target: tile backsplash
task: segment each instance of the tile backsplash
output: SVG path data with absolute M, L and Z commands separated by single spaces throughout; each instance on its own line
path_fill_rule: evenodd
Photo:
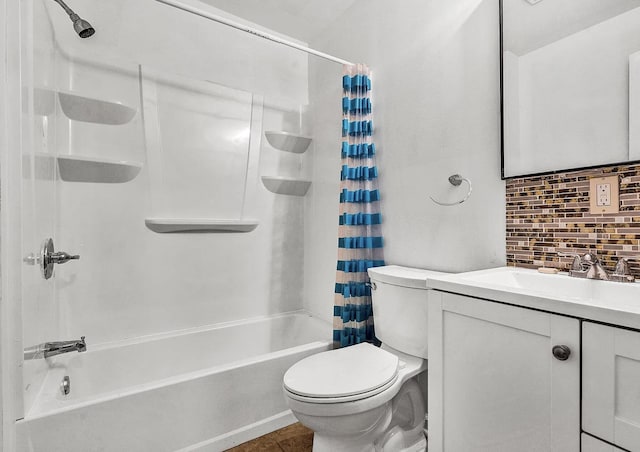
M 640 256 L 640 165 L 622 165 L 591 170 L 566 172 L 549 175 L 511 179 L 506 181 L 506 243 L 507 265 L 532 268 L 544 266 L 568 269 L 571 264 L 571 258 L 558 258 L 557 251 L 585 253 L 588 249 L 594 250 L 606 268 L 612 270 L 619 256 L 633 257 Z M 589 209 L 589 178 L 603 175 L 618 175 L 620 183 L 620 212 L 616 214 L 590 214 Z M 630 262 L 633 275 L 640 279 L 640 260 Z

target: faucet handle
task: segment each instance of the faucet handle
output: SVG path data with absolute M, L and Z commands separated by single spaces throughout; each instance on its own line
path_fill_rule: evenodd
M 76 260 L 80 259 L 80 255 L 71 255 L 65 252 L 54 252 L 49 255 L 49 257 L 50 261 L 56 264 L 62 264 L 67 262 L 70 260 Z
M 591 252 L 591 250 L 587 251 L 582 257 L 582 261 L 590 266 L 599 262 L 599 260 L 595 252 Z
M 583 270 L 582 265 L 582 259 L 583 259 L 581 255 L 577 253 L 568 252 L 558 252 L 557 255 L 561 257 L 573 257 L 574 259 L 572 263 L 571 269 L 575 271 L 581 271 Z
M 616 265 L 614 272 L 615 275 L 627 276 L 631 275 L 629 263 L 630 260 L 640 260 L 640 257 L 620 257 Z

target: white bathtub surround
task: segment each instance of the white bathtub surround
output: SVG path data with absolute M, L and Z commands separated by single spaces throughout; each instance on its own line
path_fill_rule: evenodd
M 299 359 L 330 348 L 331 325 L 300 312 L 183 331 L 99 346 L 81 354 L 63 355 L 50 360 L 51 368 L 33 408 L 18 425 L 19 450 L 85 452 L 89 443 L 99 445 L 102 451 L 136 450 L 173 451 L 183 448 L 206 451 L 222 450 L 294 422 L 284 402 L 281 391 L 281 383 L 285 370 Z M 66 374 L 72 379 L 70 396 L 62 396 L 59 383 Z
M 12 267 L 21 270 L 17 283 L 24 295 L 21 320 L 22 330 L 11 340 L 22 339 L 15 352 L 39 343 L 86 336 L 90 351 L 100 344 L 182 329 L 302 309 L 303 280 L 288 268 L 304 269 L 303 243 L 305 234 L 302 199 L 274 195 L 260 185 L 259 172 L 278 168 L 299 171 L 300 161 L 286 162 L 280 151 L 269 152 L 261 128 L 302 133 L 301 124 L 307 102 L 307 55 L 218 27 L 150 0 L 137 3 L 83 1 L 82 12 L 99 31 L 90 40 L 79 40 L 56 4 L 50 0 L 29 0 L 25 5 L 23 30 L 34 30 L 33 66 L 24 66 L 24 75 L 33 72 L 33 80 L 23 80 L 26 106 L 31 103 L 28 93 L 65 92 L 76 100 L 99 99 L 130 107 L 131 118 L 88 123 L 82 115 L 65 115 L 58 99 L 34 99 L 34 115 L 25 118 L 22 162 L 16 161 L 12 171 L 25 177 L 4 193 L 21 192 L 22 199 L 8 214 L 22 219 L 20 249 L 14 253 Z M 145 217 L 260 220 L 260 227 L 245 234 L 158 234 L 145 227 Z M 59 267 L 52 281 L 43 282 L 37 267 L 23 266 L 23 257 L 37 252 L 44 237 L 55 237 L 56 249 L 81 255 L 82 265 Z M 11 365 L 23 376 L 15 385 L 24 397 L 24 412 L 29 413 L 48 370 L 45 361 Z M 232 186 L 230 174 L 200 177 L 217 162 L 243 176 Z M 73 166 L 72 177 L 62 170 L 58 179 L 56 156 Z M 181 124 L 188 124 L 191 141 L 180 141 Z M 156 91 L 156 104 L 147 107 L 152 86 Z M 127 172 L 110 178 L 113 164 Z M 177 38 L 168 36 L 167 29 L 181 30 Z M 225 46 L 206 46 L 207 42 L 226 42 Z M 228 135 L 210 126 L 221 128 L 228 124 Z M 163 196 L 178 185 L 172 198 Z M 165 186 L 154 183 L 164 176 Z M 219 118 L 220 109 L 231 115 Z M 24 414 L 18 405 L 16 419 Z M 198 166 L 198 157 L 209 160 Z M 149 114 L 155 108 L 157 121 Z
M 52 153 L 141 161 L 145 166 L 135 179 L 123 185 L 57 183 L 56 200 L 46 206 L 59 206 L 58 224 L 51 228 L 44 219 L 34 224 L 47 224 L 61 249 L 73 249 L 83 256 L 83 269 L 60 268 L 54 304 L 60 316 L 59 331 L 28 339 L 35 342 L 83 334 L 94 344 L 219 322 L 301 309 L 302 281 L 295 277 L 282 282 L 288 290 L 281 290 L 275 270 L 284 262 L 302 269 L 302 202 L 275 196 L 261 186 L 257 166 L 267 171 L 282 165 L 279 154 L 261 150 L 261 128 L 248 121 L 262 115 L 267 130 L 288 130 L 300 133 L 300 112 L 307 103 L 307 55 L 218 25 L 150 0 L 134 3 L 84 0 L 81 14 L 90 20 L 98 32 L 89 40 L 79 40 L 53 0 L 34 0 L 36 12 L 37 84 L 79 96 L 103 98 L 137 108 L 138 115 L 127 125 L 104 125 L 47 117 L 49 130 L 42 132 L 41 117 L 34 132 L 36 144 L 48 138 Z M 159 237 L 144 226 L 145 217 L 180 217 L 189 214 L 202 218 L 235 218 L 260 219 L 260 227 L 247 235 L 176 235 Z M 208 190 L 221 191 L 214 181 L 199 190 L 194 183 L 208 166 L 194 164 L 197 154 L 203 156 L 202 148 L 214 149 L 206 162 L 225 163 L 235 158 L 232 169 L 255 176 L 248 184 L 250 194 L 231 186 L 234 205 L 213 202 Z M 155 147 L 140 125 L 133 127 L 143 113 L 138 66 L 142 66 L 143 81 L 159 74 L 165 78 L 154 78 L 164 148 Z M 185 202 L 161 203 L 154 177 L 165 177 L 167 190 L 181 184 Z M 206 134 L 196 129 L 220 125 L 226 118 L 213 117 L 225 108 L 233 120 L 227 137 L 217 130 Z M 201 142 L 189 141 L 182 150 L 176 121 L 189 123 L 191 137 L 203 136 Z M 149 163 L 160 163 L 176 171 L 150 173 Z M 199 108 L 191 99 L 204 93 L 206 101 Z M 245 273 L 247 256 L 252 256 L 251 277 Z M 41 232 L 28 235 L 38 242 L 30 247 L 39 247 Z M 180 30 L 179 39 L 166 33 L 170 29 Z M 207 46 L 211 42 L 226 42 L 225 46 Z M 226 257 L 212 262 L 211 253 Z M 38 216 L 50 213 L 42 205 Z M 286 243 L 279 234 L 286 233 L 291 239 Z M 241 213 L 243 195 L 248 198 Z M 246 135 L 250 126 L 252 139 Z

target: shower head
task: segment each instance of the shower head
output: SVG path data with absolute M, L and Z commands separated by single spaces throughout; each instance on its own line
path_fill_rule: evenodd
M 70 8 L 65 4 L 63 0 L 53 0 L 57 3 L 62 7 L 69 16 L 73 24 L 74 29 L 78 35 L 82 38 L 87 38 L 91 36 L 95 33 L 95 29 L 94 29 L 89 22 L 81 18 Z
M 88 21 L 85 20 L 76 15 L 75 14 L 75 18 L 71 17 L 72 22 L 73 20 L 73 26 L 75 30 L 81 38 L 87 38 L 91 36 L 95 33 L 95 30 Z

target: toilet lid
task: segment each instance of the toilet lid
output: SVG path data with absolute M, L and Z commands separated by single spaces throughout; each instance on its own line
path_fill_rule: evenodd
M 398 372 L 399 362 L 398 357 L 368 343 L 362 343 L 350 347 L 319 353 L 306 358 L 293 365 L 286 373 L 284 377 L 284 387 L 292 393 L 307 397 L 320 398 L 335 398 L 346 397 L 370 392 L 385 385 L 396 378 Z

